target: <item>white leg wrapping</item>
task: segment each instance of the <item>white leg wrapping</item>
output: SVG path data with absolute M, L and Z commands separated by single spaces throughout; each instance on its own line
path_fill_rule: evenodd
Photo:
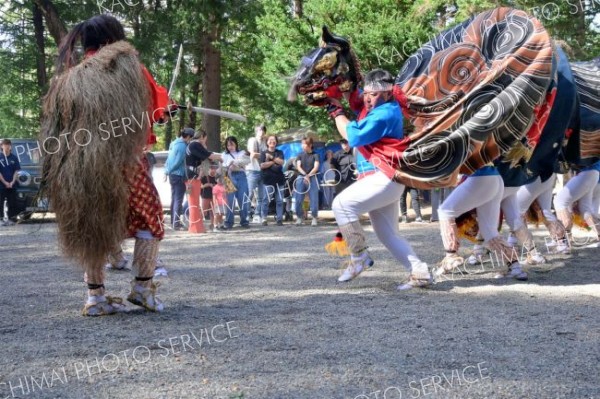
M 444 249 L 448 252 L 456 252 L 459 248 L 458 231 L 455 219 L 441 219 L 440 222 L 440 228 Z
M 367 249 L 367 246 L 365 240 L 364 231 L 362 227 L 358 221 L 355 221 L 338 227 L 351 252 L 351 254 L 356 256 L 359 255 Z
M 518 261 L 518 255 L 516 249 L 511 247 L 502 237 L 498 236 L 491 239 L 486 242 L 486 246 L 491 250 L 501 263 L 506 264 L 511 264 Z
M 558 219 L 562 224 L 567 232 L 570 232 L 572 228 L 573 222 L 573 216 L 571 211 L 567 208 L 563 208 L 561 209 L 557 209 L 557 217 Z
M 592 228 L 593 232 L 600 238 L 600 233 L 599 235 L 600 229 L 600 218 L 591 214 L 586 212 L 584 216 L 584 219 L 588 225 Z

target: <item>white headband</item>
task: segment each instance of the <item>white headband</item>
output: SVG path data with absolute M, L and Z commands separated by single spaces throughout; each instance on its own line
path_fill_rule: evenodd
M 374 92 L 391 91 L 392 91 L 393 87 L 393 84 L 391 83 L 379 81 L 377 82 L 371 82 L 365 85 L 364 87 L 364 91 Z

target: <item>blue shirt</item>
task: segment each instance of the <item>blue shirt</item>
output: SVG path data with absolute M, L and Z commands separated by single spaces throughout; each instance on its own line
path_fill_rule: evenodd
M 183 139 L 184 138 L 179 137 L 169 145 L 169 153 L 165 165 L 165 174 L 171 174 L 181 176 L 185 176 L 185 160 L 187 144 Z
M 589 166 L 582 169 L 581 171 L 597 170 L 600 171 L 600 161 L 597 161 L 597 162 Z
M 21 169 L 20 164 L 18 159 L 15 155 L 11 153 L 7 156 L 0 149 L 0 172 L 3 178 L 6 182 L 10 183 L 13 179 L 15 172 Z M 2 183 L 0 183 L 0 189 L 6 189 L 6 186 Z M 16 187 L 16 183 L 15 185 L 12 187 Z
M 399 104 L 394 101 L 381 104 L 369 112 L 366 117 L 359 121 L 355 121 L 349 122 L 346 128 L 348 143 L 351 147 L 356 147 L 363 146 L 374 143 L 385 137 L 399 139 L 403 139 L 403 132 L 402 115 Z
M 471 176 L 473 177 L 478 176 L 482 176 L 499 175 L 499 173 L 496 167 L 487 165 L 480 168 L 474 172 Z
M 368 162 L 364 156 L 359 152 L 361 151 L 356 150 L 355 154 L 356 158 L 356 169 L 360 176 L 361 175 L 368 172 L 375 171 L 376 169 L 372 164 Z

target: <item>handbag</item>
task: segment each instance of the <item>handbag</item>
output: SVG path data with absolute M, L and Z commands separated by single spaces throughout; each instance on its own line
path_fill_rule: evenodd
M 237 189 L 236 187 L 229 176 L 225 175 L 224 177 L 223 175 L 223 181 L 226 193 L 232 193 L 237 191 Z

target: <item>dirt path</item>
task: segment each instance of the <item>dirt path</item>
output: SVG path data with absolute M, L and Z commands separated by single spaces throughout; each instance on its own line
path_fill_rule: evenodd
M 600 398 L 600 249 L 577 248 L 571 256 L 553 256 L 550 264 L 531 268 L 529 283 L 494 281 L 491 267 L 470 269 L 439 282 L 433 289 L 398 293 L 394 287 L 408 275 L 375 238 L 366 224 L 375 267 L 348 284 L 337 283 L 339 262 L 321 250 L 336 230 L 332 222 L 315 227 L 269 226 L 200 236 L 169 232 L 161 247 L 161 256 L 171 275 L 162 279 L 159 291 L 167 307 L 163 314 L 152 314 L 135 309 L 127 314 L 101 318 L 83 318 L 79 313 L 86 295 L 80 272 L 59 256 L 53 222 L 5 227 L 0 230 L 2 288 L 0 292 L 0 398 L 352 398 L 356 399 L 439 398 Z M 437 223 L 401 225 L 402 232 L 422 258 L 431 264 L 440 260 L 441 244 Z M 106 284 L 110 294 L 127 296 L 131 274 L 110 273 Z M 536 243 L 543 246 L 543 231 L 535 229 Z M 131 255 L 132 241 L 124 249 Z

